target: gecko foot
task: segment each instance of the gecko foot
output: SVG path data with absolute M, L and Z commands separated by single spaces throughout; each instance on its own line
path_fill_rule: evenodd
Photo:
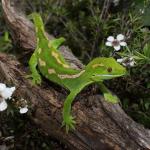
M 26 78 L 32 78 L 32 82 L 34 85 L 37 84 L 41 84 L 41 82 L 42 80 L 40 75 L 38 74 L 30 74 L 32 75 L 27 75 Z
M 119 102 L 119 98 L 115 95 L 113 95 L 110 93 L 104 93 L 104 97 L 106 101 L 113 103 L 118 103 Z
M 74 116 L 73 118 L 70 114 L 70 116 L 64 117 L 63 124 L 62 122 L 62 127 L 65 126 L 66 128 L 66 129 L 67 134 L 69 130 L 74 130 L 75 129 L 75 125 L 76 123 L 74 119 Z

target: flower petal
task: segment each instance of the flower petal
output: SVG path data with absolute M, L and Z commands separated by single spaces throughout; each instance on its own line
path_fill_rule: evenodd
M 123 46 L 127 46 L 127 43 L 123 41 L 124 42 L 120 42 L 120 45 Z
M 15 87 L 11 87 L 10 89 L 12 93 L 17 89 Z
M 130 65 L 132 68 L 134 66 L 134 62 L 131 62 Z
M 3 100 L 0 104 L 0 111 L 4 111 L 7 107 L 7 104 L 5 100 Z
M 109 36 L 107 39 L 107 41 L 111 42 L 114 41 L 114 37 L 113 36 Z
M 117 51 L 121 50 L 120 49 L 120 45 L 116 46 L 114 46 L 114 49 Z
M 112 46 L 112 43 L 108 41 L 108 42 L 105 43 L 106 46 Z
M 27 107 L 23 107 L 25 108 L 20 108 L 20 111 L 18 111 L 22 114 L 27 113 L 28 109 Z
M 6 85 L 2 83 L 0 83 L 0 91 L 3 91 L 6 87 Z
M 118 59 L 117 60 L 118 63 L 122 63 L 124 59 L 122 58 Z
M 132 68 L 135 64 L 135 62 L 133 61 L 132 62 L 131 60 L 130 65 Z
M 119 34 L 118 36 L 117 34 L 117 40 L 122 41 L 120 40 L 124 40 L 124 38 L 125 38 L 123 34 Z
M 10 99 L 15 89 L 15 87 L 10 87 L 12 88 L 6 88 L 3 92 L 2 90 L 1 94 L 4 99 Z

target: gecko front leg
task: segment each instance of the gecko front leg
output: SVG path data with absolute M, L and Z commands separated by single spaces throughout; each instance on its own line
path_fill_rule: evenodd
M 71 114 L 71 105 L 73 101 L 76 96 L 80 91 L 79 88 L 76 92 L 76 90 L 72 90 L 68 96 L 67 97 L 64 103 L 63 112 L 63 121 L 62 126 L 65 126 L 66 128 L 67 134 L 69 130 L 70 129 L 74 129 L 75 127 L 74 128 L 75 123 L 74 118 Z
M 119 98 L 115 95 L 113 95 L 107 87 L 101 82 L 99 82 L 100 89 L 103 94 L 104 97 L 106 101 L 113 103 L 115 103 L 119 102 Z
M 33 85 L 34 84 L 41 84 L 41 77 L 39 73 L 36 68 L 38 63 L 37 52 L 37 48 L 34 53 L 32 55 L 29 61 L 29 65 L 31 73 L 31 75 L 27 76 L 32 78 Z

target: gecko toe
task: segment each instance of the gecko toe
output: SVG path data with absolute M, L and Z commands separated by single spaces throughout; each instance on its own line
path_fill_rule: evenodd
M 75 123 L 74 117 L 70 116 L 66 117 L 65 116 L 64 122 L 63 120 L 62 126 L 65 126 L 66 130 L 67 134 L 69 132 L 67 131 L 74 130 L 75 130 L 75 126 L 76 122 Z

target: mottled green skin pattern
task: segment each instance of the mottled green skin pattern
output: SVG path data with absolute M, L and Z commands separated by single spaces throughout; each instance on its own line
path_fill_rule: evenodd
M 64 42 L 64 38 L 60 38 L 52 40 L 48 40 L 47 35 L 46 37 L 44 26 L 41 18 L 39 14 L 34 13 L 33 16 L 32 14 L 35 27 L 37 40 L 37 45 L 36 49 L 31 58 L 29 62 L 30 69 L 32 73 L 31 76 L 33 79 L 33 83 L 37 84 L 41 84 L 41 77 L 36 67 L 38 66 L 38 68 L 42 75 L 51 81 L 56 83 L 64 87 L 70 91 L 70 93 L 67 97 L 64 103 L 63 114 L 63 124 L 64 126 L 65 124 L 67 132 L 70 128 L 74 128 L 75 123 L 74 119 L 71 115 L 71 106 L 72 102 L 78 93 L 86 86 L 90 84 L 95 82 L 99 83 L 101 90 L 103 93 L 106 100 L 115 103 L 118 101 L 118 98 L 110 93 L 109 91 L 102 82 L 105 80 L 111 79 L 117 77 L 119 77 L 125 74 L 126 72 L 125 68 L 123 67 L 114 60 L 116 59 L 110 58 L 96 58 L 89 63 L 83 70 L 76 70 L 71 68 L 69 64 L 65 61 L 63 56 L 60 53 L 58 49 L 60 45 Z

